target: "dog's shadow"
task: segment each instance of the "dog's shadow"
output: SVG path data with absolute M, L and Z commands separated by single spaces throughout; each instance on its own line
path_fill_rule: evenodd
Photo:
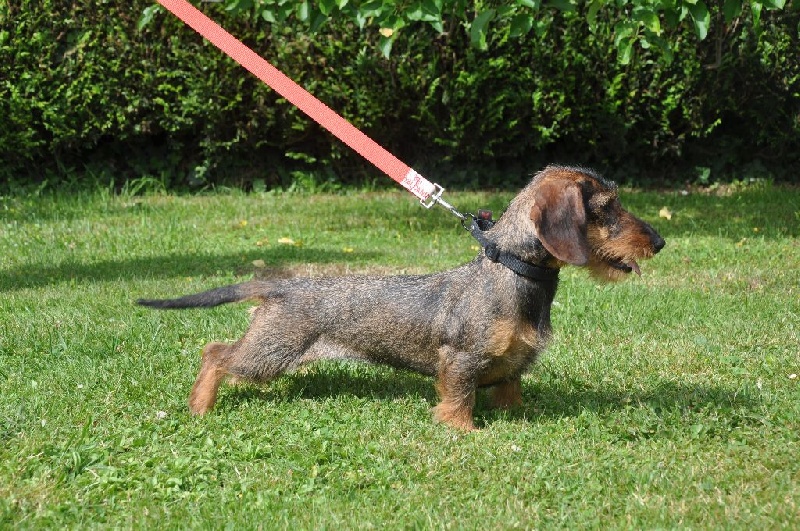
M 338 362 L 322 361 L 294 372 L 286 373 L 275 380 L 263 385 L 244 384 L 231 386 L 227 393 L 226 400 L 236 402 L 260 399 L 278 403 L 295 401 L 299 399 L 320 400 L 333 397 L 353 397 L 380 400 L 392 400 L 405 397 L 415 396 L 434 404 L 436 399 L 432 378 L 410 372 L 356 362 Z
M 718 386 L 699 386 L 670 381 L 654 381 L 651 386 L 638 389 L 611 387 L 598 388 L 574 379 L 555 380 L 549 377 L 538 378 L 534 371 L 523 379 L 523 405 L 504 410 L 491 408 L 487 390 L 478 390 L 475 412 L 475 423 L 480 428 L 486 428 L 499 421 L 533 424 L 567 418 L 573 418 L 588 413 L 603 417 L 612 415 L 615 411 L 633 409 L 626 417 L 635 419 L 641 425 L 623 428 L 625 438 L 653 435 L 660 417 L 671 416 L 674 412 L 713 410 L 738 410 L 755 414 L 759 407 L 759 401 L 745 393 Z M 432 378 L 405 371 L 357 363 L 321 362 L 301 371 L 287 374 L 264 386 L 238 385 L 229 388 L 224 398 L 234 410 L 238 403 L 261 400 L 277 403 L 293 402 L 300 399 L 321 400 L 333 397 L 353 397 L 386 401 L 412 397 L 424 400 L 433 407 L 438 401 Z

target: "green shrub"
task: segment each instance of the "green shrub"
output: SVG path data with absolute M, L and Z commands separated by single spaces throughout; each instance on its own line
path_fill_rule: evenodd
M 235 15 L 212 3 L 202 7 L 227 29 L 397 155 L 427 175 L 451 172 L 440 181 L 451 186 L 480 176 L 486 184 L 500 184 L 500 175 L 517 176 L 551 160 L 581 162 L 630 172 L 627 178 L 647 172 L 673 177 L 681 167 L 707 166 L 720 176 L 736 178 L 753 167 L 788 168 L 798 161 L 800 138 L 798 9 L 762 13 L 760 33 L 753 30 L 744 17 L 737 28 L 714 26 L 705 41 L 684 27 L 668 38 L 673 61 L 659 61 L 660 50 L 641 50 L 626 65 L 617 61 L 614 15 L 601 12 L 590 30 L 584 11 L 558 12 L 550 25 L 519 39 L 508 39 L 510 28 L 497 27 L 488 37 L 485 50 L 470 45 L 470 34 L 452 20 L 442 34 L 424 22 L 398 29 L 388 59 L 381 52 L 381 35 L 344 20 L 329 20 L 313 35 L 294 17 L 273 25 L 247 11 Z M 97 167 L 118 182 L 144 175 L 157 176 L 166 186 L 231 180 L 288 186 L 293 170 L 325 169 L 327 177 L 347 182 L 375 175 L 366 163 L 168 13 L 157 14 L 139 31 L 136 25 L 149 2 L 116 3 L 45 0 L 38 2 L 13 0 L 0 7 L 0 138 L 1 176 L 40 175 L 46 170 L 55 181 L 70 170 Z

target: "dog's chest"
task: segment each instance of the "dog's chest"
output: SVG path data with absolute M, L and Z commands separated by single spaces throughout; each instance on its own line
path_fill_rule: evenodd
M 540 335 L 535 327 L 529 322 L 510 320 L 498 320 L 491 326 L 487 348 L 487 352 L 490 356 L 500 358 L 516 358 L 535 351 L 538 347 L 540 342 Z
M 545 346 L 547 335 L 544 331 L 540 331 L 532 323 L 523 321 L 502 320 L 494 323 L 489 332 L 485 353 L 488 358 L 488 365 L 480 379 L 479 385 L 490 385 L 519 375 L 533 362 L 538 354 Z

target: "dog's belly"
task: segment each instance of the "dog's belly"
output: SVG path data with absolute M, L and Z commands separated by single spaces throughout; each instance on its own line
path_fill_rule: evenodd
M 373 341 L 369 342 L 369 348 L 363 348 L 367 346 L 355 341 L 344 342 L 328 337 L 319 337 L 305 352 L 298 361 L 300 365 L 319 360 L 350 360 L 361 361 L 392 366 L 396 368 L 412 370 L 432 377 L 436 372 L 436 359 L 432 354 L 404 351 L 398 352 L 390 345 L 378 345 Z

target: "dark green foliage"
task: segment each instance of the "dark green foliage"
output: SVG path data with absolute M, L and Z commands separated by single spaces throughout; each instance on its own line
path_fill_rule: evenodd
M 502 184 L 500 174 L 514 179 L 550 161 L 581 162 L 624 173 L 629 181 L 647 173 L 673 179 L 682 168 L 709 168 L 714 178 L 741 178 L 764 165 L 778 177 L 797 178 L 777 172 L 797 162 L 800 145 L 800 63 L 798 59 L 800 14 L 790 3 L 783 11 L 760 11 L 760 31 L 754 31 L 752 15 L 727 20 L 716 6 L 711 13 L 725 23 L 712 24 L 704 40 L 691 25 L 678 26 L 651 48 L 637 49 L 626 65 L 619 60 L 621 12 L 601 10 L 589 12 L 591 3 L 573 10 L 549 9 L 547 24 L 496 16 L 489 31 L 477 36 L 445 12 L 442 27 L 425 20 L 394 25 L 389 57 L 385 57 L 387 40 L 375 27 L 335 18 L 315 24 L 297 10 L 280 23 L 269 24 L 243 1 L 239 10 L 226 11 L 222 5 L 207 3 L 201 7 L 240 39 L 407 162 L 447 186 L 465 185 L 480 177 L 488 184 Z M 348 183 L 377 175 L 375 170 L 172 16 L 141 0 L 128 3 L 12 0 L 0 8 L 0 180 L 28 173 L 56 180 L 86 168 L 118 184 L 133 177 L 150 176 L 167 186 L 227 181 L 288 186 L 292 169 L 324 170 L 324 178 Z M 654 27 L 653 18 L 639 14 L 643 27 Z

